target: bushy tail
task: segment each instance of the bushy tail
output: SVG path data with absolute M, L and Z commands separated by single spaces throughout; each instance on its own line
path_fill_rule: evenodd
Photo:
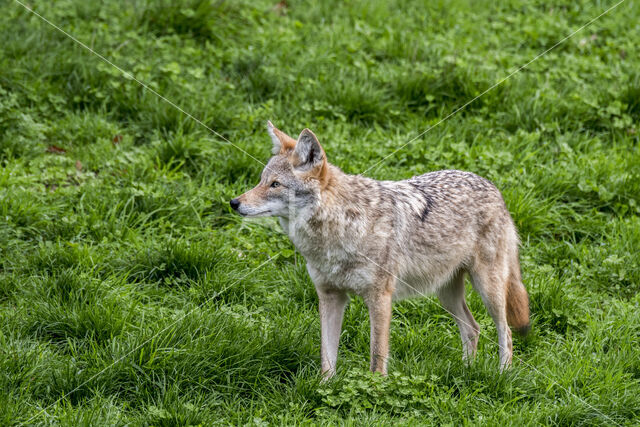
M 521 281 L 512 277 L 508 282 L 506 296 L 506 311 L 508 324 L 520 335 L 524 336 L 530 331 L 529 303 L 529 299 L 527 291 Z

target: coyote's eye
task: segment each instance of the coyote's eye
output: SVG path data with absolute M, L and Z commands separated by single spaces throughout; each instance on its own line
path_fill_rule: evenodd
M 270 186 L 272 188 L 276 188 L 280 186 L 281 184 L 277 181 L 273 181 Z

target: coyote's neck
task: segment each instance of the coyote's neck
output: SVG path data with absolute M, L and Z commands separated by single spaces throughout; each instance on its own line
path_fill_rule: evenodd
M 360 258 L 364 242 L 374 236 L 377 227 L 387 230 L 390 226 L 384 217 L 385 203 L 380 184 L 376 181 L 361 176 L 347 175 L 335 167 L 331 166 L 330 180 L 314 203 L 302 209 L 290 218 L 281 220 L 281 224 L 296 247 L 306 259 L 309 264 L 320 270 L 331 265 L 349 265 L 356 258 Z
M 330 166 L 330 178 L 319 197 L 310 209 L 301 211 L 292 222 L 297 235 L 315 239 L 316 243 L 329 242 L 328 244 L 335 244 L 335 240 L 354 239 L 361 237 L 370 224 L 372 209 L 376 211 L 375 207 L 378 203 L 376 192 L 377 182 L 371 179 L 360 176 L 346 174 L 334 166 Z
M 379 195 L 378 189 L 379 185 L 375 180 L 358 175 L 350 175 L 343 172 L 338 168 L 331 165 L 331 172 L 329 181 L 321 194 L 318 210 L 328 216 L 339 215 L 346 215 L 352 219 L 359 214 L 363 214 L 374 205 L 375 205 Z

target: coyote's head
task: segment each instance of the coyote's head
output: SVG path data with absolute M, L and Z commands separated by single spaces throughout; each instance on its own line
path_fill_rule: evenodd
M 313 205 L 319 200 L 320 193 L 327 185 L 330 172 L 325 153 L 313 132 L 305 128 L 300 134 L 297 141 L 278 129 L 268 122 L 268 131 L 273 143 L 273 155 L 262 172 L 261 179 L 257 186 L 238 197 L 230 201 L 230 206 L 241 215 L 249 217 L 268 216 L 289 217 L 295 212 Z

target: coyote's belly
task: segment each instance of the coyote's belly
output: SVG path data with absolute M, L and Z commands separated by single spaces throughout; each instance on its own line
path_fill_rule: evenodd
M 360 245 L 353 241 L 348 244 L 337 244 L 331 247 L 323 247 L 319 245 L 309 245 L 307 240 L 296 245 L 306 259 L 308 270 L 314 283 L 327 287 L 345 290 L 364 297 L 370 289 L 379 287 L 380 281 L 390 276 L 396 278 L 393 296 L 397 300 L 414 296 L 422 296 L 436 292 L 440 287 L 448 283 L 465 263 L 466 254 L 459 251 L 446 252 L 425 250 L 413 250 L 394 248 L 392 256 L 368 250 L 366 245 Z
M 399 271 L 398 266 L 393 264 L 381 265 L 370 261 L 367 256 L 354 257 L 329 252 L 322 254 L 309 254 L 305 255 L 308 270 L 312 279 L 315 283 L 325 287 L 340 289 L 362 296 L 366 295 L 369 289 L 378 287 L 381 280 L 391 274 L 396 278 L 393 296 L 395 300 L 416 296 L 423 296 L 434 293 L 442 286 L 448 283 L 460 267 L 460 263 L 454 262 L 444 264 L 434 265 L 420 258 L 407 260 L 402 266 L 404 271 Z
M 451 279 L 459 268 L 453 267 L 444 272 L 436 272 L 423 269 L 420 271 L 411 272 L 399 277 L 396 282 L 395 289 L 393 296 L 394 300 L 399 300 L 411 297 L 424 296 L 435 293 L 441 287 L 449 283 Z

